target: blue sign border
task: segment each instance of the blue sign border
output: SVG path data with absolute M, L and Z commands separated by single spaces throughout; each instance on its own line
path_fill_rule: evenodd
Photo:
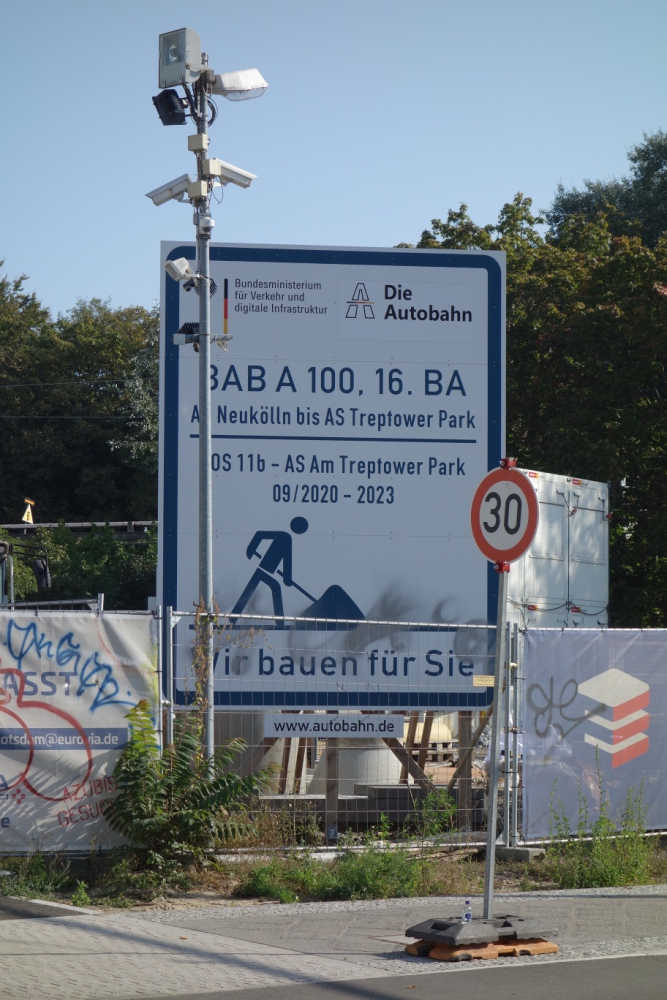
M 502 316 L 502 271 L 497 259 L 484 253 L 456 254 L 443 251 L 426 252 L 267 247 L 210 246 L 211 262 L 238 261 L 262 263 L 327 264 L 433 267 L 482 268 L 488 272 L 488 442 L 487 465 L 489 471 L 500 466 L 502 440 L 502 363 L 503 341 Z M 179 348 L 173 344 L 173 334 L 180 328 L 179 283 L 167 275 L 165 304 L 163 459 L 163 508 L 159 527 L 162 543 L 162 604 L 177 609 L 178 462 Z M 485 707 L 492 698 L 487 689 L 474 694 L 450 692 L 376 694 L 378 707 Z M 355 702 L 351 693 L 307 692 L 303 701 L 285 698 L 284 707 L 316 704 L 328 707 L 362 705 L 362 701 Z M 487 622 L 495 625 L 497 602 L 498 578 L 490 562 L 487 577 Z M 279 706 L 278 692 L 255 693 L 239 694 L 238 706 Z M 192 262 L 196 255 L 195 246 L 190 244 L 176 247 L 168 253 L 168 260 L 184 257 Z M 229 692 L 216 692 L 215 705 L 236 706 L 237 702 Z M 177 702 L 184 704 L 184 696 L 174 692 Z M 294 699 L 302 696 L 294 692 Z

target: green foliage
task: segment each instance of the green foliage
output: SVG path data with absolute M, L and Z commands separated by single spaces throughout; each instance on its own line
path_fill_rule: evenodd
M 575 188 L 568 190 L 560 185 L 547 217 L 552 228 L 558 235 L 572 216 L 581 216 L 592 222 L 602 215 L 608 219 L 613 236 L 639 236 L 647 246 L 655 248 L 667 229 L 667 133 L 660 130 L 652 135 L 644 134 L 643 142 L 632 148 L 627 155 L 631 165 L 629 176 L 605 181 L 585 181 L 583 190 Z
M 330 864 L 306 858 L 275 859 L 265 864 L 255 865 L 245 874 L 237 891 L 238 896 L 269 899 L 281 902 L 293 902 L 302 897 L 317 900 L 344 900 L 409 897 L 428 892 L 431 876 L 431 867 L 428 861 L 411 855 L 403 849 L 389 849 L 368 846 L 359 851 L 345 851 Z
M 267 847 L 295 847 L 320 845 L 323 840 L 323 832 L 314 804 L 307 801 L 289 800 L 279 809 L 275 809 L 258 798 L 249 803 L 247 818 L 255 832 L 250 843 L 258 842 Z
M 86 907 L 90 905 L 91 900 L 87 892 L 87 887 L 85 881 L 77 880 L 75 889 L 71 896 L 71 901 L 74 906 L 79 907 Z
M 560 888 L 582 888 L 641 884 L 649 881 L 654 846 L 645 836 L 645 812 L 642 787 L 635 793 L 631 787 L 616 824 L 609 815 L 609 802 L 604 790 L 602 777 L 598 764 L 598 777 L 600 804 L 598 818 L 591 823 L 587 799 L 579 783 L 578 790 L 578 825 L 576 838 L 573 838 L 565 808 L 557 795 L 557 781 L 552 792 L 550 811 L 551 838 L 555 841 L 548 849 L 545 870 Z
M 141 541 L 129 543 L 114 540 L 112 529 L 108 526 L 94 528 L 89 533 L 77 536 L 71 529 L 62 525 L 53 529 L 38 528 L 30 540 L 47 548 L 53 587 L 47 593 L 38 591 L 36 580 L 32 570 L 33 556 L 22 557 L 18 551 L 14 554 L 15 600 L 58 599 L 96 598 L 99 593 L 105 593 L 105 606 L 110 609 L 145 609 L 147 597 L 155 592 L 155 577 L 157 557 L 157 533 L 155 528 L 148 530 Z M 0 530 L 0 538 L 12 541 L 12 536 Z
M 131 729 L 130 739 L 123 751 L 114 772 L 119 789 L 116 797 L 106 803 L 105 814 L 111 827 L 136 845 L 143 846 L 160 855 L 169 855 L 180 850 L 204 849 L 248 833 L 248 827 L 239 815 L 247 804 L 248 797 L 263 787 L 268 779 L 264 771 L 241 779 L 228 771 L 235 758 L 246 746 L 241 740 L 234 740 L 216 750 L 213 760 L 206 760 L 202 753 L 201 727 L 197 720 L 178 720 L 173 743 L 160 754 L 156 731 L 146 702 L 141 702 L 127 714 Z
M 508 452 L 529 468 L 612 483 L 610 619 L 614 625 L 626 627 L 663 627 L 667 625 L 667 294 L 667 236 L 618 224 L 618 209 L 608 211 L 602 201 L 589 208 L 557 196 L 546 236 L 538 228 L 543 220 L 532 214 L 531 200 L 519 194 L 501 209 L 497 223 L 480 227 L 469 218 L 465 204 L 423 233 L 419 247 L 498 249 L 507 252 L 507 410 Z M 658 214 L 647 208 L 646 218 L 667 231 L 667 134 L 657 133 L 634 151 L 632 184 L 637 199 L 642 191 L 648 205 L 662 205 Z
M 166 857 L 153 851 L 143 852 L 125 850 L 116 852 L 116 857 L 108 870 L 101 876 L 96 885 L 96 895 L 106 900 L 107 905 L 128 906 L 133 898 L 147 903 L 172 891 L 185 892 L 193 886 L 193 874 L 191 869 L 185 867 L 178 859 Z
M 27 495 L 36 501 L 35 516 L 45 522 L 93 520 L 152 519 L 157 515 L 157 458 L 158 313 L 135 307 L 114 310 L 102 301 L 80 302 L 69 314 L 53 319 L 34 296 L 23 291 L 24 278 L 13 281 L 0 277 L 0 415 L 4 432 L 0 438 L 0 474 L 3 482 L 0 522 L 17 522 L 23 512 L 23 500 Z
M 448 793 L 446 789 L 440 788 L 427 794 L 418 802 L 416 811 L 409 817 L 406 823 L 406 833 L 423 839 L 437 838 L 453 829 L 456 816 L 456 804 L 454 800 Z
M 0 894 L 33 898 L 52 897 L 70 882 L 70 863 L 57 856 L 48 856 L 39 851 L 33 853 L 20 857 L 3 859 L 2 865 L 4 869 L 12 872 L 11 876 L 0 876 Z

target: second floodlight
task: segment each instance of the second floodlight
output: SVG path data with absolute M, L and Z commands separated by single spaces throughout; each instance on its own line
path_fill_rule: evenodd
M 212 90 L 213 94 L 220 95 L 232 101 L 242 101 L 262 96 L 268 85 L 258 70 L 254 68 L 245 70 L 230 72 L 216 75 Z

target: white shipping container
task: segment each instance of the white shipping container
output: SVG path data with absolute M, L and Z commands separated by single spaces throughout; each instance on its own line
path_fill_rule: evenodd
M 536 490 L 539 502 L 540 518 L 537 534 L 527 554 L 512 564 L 509 576 L 508 619 L 522 627 L 596 627 L 608 625 L 609 570 L 609 486 L 603 483 L 522 469 Z

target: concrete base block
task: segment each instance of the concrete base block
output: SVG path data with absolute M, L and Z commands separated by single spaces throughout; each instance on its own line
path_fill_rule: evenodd
M 496 846 L 496 859 L 500 861 L 507 861 L 523 863 L 528 863 L 531 861 L 544 859 L 545 855 L 545 849 L 536 847 L 517 847 L 511 848 Z

